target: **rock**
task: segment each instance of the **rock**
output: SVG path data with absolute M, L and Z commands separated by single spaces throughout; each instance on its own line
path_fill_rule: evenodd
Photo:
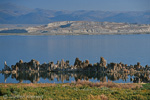
M 55 69 L 55 66 L 53 62 L 51 62 L 50 65 L 50 69 L 53 70 Z
M 78 67 L 76 68 L 81 68 L 82 61 L 80 60 L 78 59 L 80 58 L 76 58 L 75 61 L 74 66 Z
M 59 65 L 59 61 L 58 60 L 56 64 Z
M 92 64 L 89 64 L 88 67 L 93 67 Z
M 140 66 L 140 62 L 137 62 L 137 66 Z
M 63 59 L 62 59 L 60 64 L 61 68 L 64 68 L 65 67 L 65 63 Z
M 40 65 L 39 61 L 38 61 L 34 59 L 33 59 L 29 62 L 29 66 L 31 66 L 31 69 L 34 70 L 39 70 L 40 68 L 39 69 Z M 45 63 L 45 65 L 46 65 L 46 64 Z
M 40 70 L 47 70 L 48 65 L 45 63 L 44 63 L 40 66 Z
M 134 66 L 132 65 L 130 65 L 129 68 L 134 68 Z
M 122 69 L 122 65 L 120 64 L 121 63 L 117 64 L 117 70 L 118 70 Z
M 54 69 L 57 69 L 58 67 L 58 65 L 54 65 Z
M 29 66 L 29 71 L 32 71 L 31 66 Z
M 127 63 L 126 65 L 125 63 L 125 67 L 128 67 Z
M 7 71 L 11 71 L 11 68 L 8 66 L 7 65 L 6 60 L 4 63 L 4 69 L 2 70 Z
M 108 66 L 109 69 L 116 70 L 117 68 L 117 64 L 115 63 L 110 63 Z
M 106 67 L 107 62 L 106 61 L 103 57 L 100 57 L 100 67 Z
M 89 64 L 89 60 L 85 60 L 85 63 L 88 64 Z
M 12 65 L 11 68 L 12 70 L 16 70 L 14 65 Z
M 23 62 L 23 60 L 21 60 L 18 62 L 22 64 Z
M 40 67 L 38 65 L 37 68 L 38 72 L 40 69 Z
M 145 68 L 148 68 L 148 65 L 146 65 Z
M 98 71 L 103 71 L 104 72 L 105 71 L 107 66 L 105 65 L 107 64 L 106 60 L 102 57 L 100 57 L 100 65 L 99 63 Z
M 51 71 L 51 63 L 49 63 L 49 65 L 47 69 L 47 71 Z
M 76 58 L 75 61 L 74 66 L 77 65 L 79 65 L 80 60 L 78 59 L 80 58 Z
M 130 81 L 133 81 L 133 78 L 130 78 Z
M 66 67 L 67 67 L 71 66 L 69 64 L 69 60 L 66 60 Z
M 137 62 L 137 65 L 134 65 L 134 68 L 137 70 L 141 68 L 142 66 L 141 67 L 140 62 Z
M 19 71 L 19 67 L 16 65 L 15 64 L 16 71 Z
M 22 71 L 37 72 L 42 71 L 93 71 L 97 72 L 95 71 L 102 72 L 114 72 L 112 73 L 120 72 L 129 73 L 129 71 L 131 75 L 131 73 L 135 73 L 137 71 L 147 71 L 147 73 L 150 69 L 150 68 L 147 64 L 145 67 L 145 68 L 141 66 L 139 62 L 138 61 L 137 65 L 131 66 L 133 65 L 128 66 L 127 64 L 124 64 L 120 62 L 119 64 L 117 63 L 111 63 L 107 65 L 105 64 L 107 64 L 106 60 L 102 57 L 100 59 L 100 63 L 96 63 L 93 65 L 89 63 L 89 60 L 86 60 L 82 62 L 82 61 L 78 59 L 80 58 L 76 58 L 74 64 L 74 66 L 70 66 L 69 64 L 69 60 L 66 60 L 66 62 L 62 59 L 60 63 L 59 62 L 58 60 L 56 64 L 55 64 L 52 62 L 51 62 L 47 64 L 48 63 L 42 63 L 44 64 L 40 65 L 39 61 L 33 59 L 29 62 L 28 63 L 24 62 L 22 61 L 24 60 L 20 60 L 20 61 L 15 64 L 17 65 L 12 65 L 10 69 L 6 62 L 4 62 L 4 67 L 3 71 L 8 71 L 9 73 L 9 71 L 13 72 Z
M 38 61 L 36 61 L 37 66 L 41 65 L 40 64 L 40 62 Z
M 83 61 L 81 65 L 82 70 L 84 67 L 84 69 L 88 67 L 89 63 L 89 61 L 87 60 L 85 61 Z
M 132 67 L 130 70 L 130 73 L 134 73 L 135 71 Z

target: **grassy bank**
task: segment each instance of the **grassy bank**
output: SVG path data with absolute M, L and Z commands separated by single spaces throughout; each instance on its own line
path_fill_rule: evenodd
M 38 99 L 42 100 L 43 99 L 53 100 L 65 99 L 71 99 L 75 100 L 79 99 L 86 100 L 97 100 L 95 99 L 102 100 L 115 100 L 119 99 L 124 100 L 129 99 L 134 100 L 150 100 L 150 85 L 149 83 L 145 84 L 140 84 L 132 83 L 126 84 L 128 83 L 122 84 L 124 83 L 114 83 L 110 82 L 104 83 L 93 83 L 86 81 L 77 81 L 79 82 L 60 84 L 51 84 L 47 83 L 33 84 L 32 83 L 28 84 L 20 84 L 22 83 L 14 84 L 7 84 L 1 83 L 0 86 L 0 100 L 7 99 L 22 99 L 26 100 L 29 99 L 33 99 L 37 100 Z

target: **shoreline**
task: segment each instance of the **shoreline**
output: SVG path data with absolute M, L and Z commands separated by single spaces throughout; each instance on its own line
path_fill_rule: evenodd
M 146 34 L 150 34 L 150 33 L 92 33 L 86 34 L 88 33 L 84 34 L 86 33 L 76 33 L 72 34 L 66 33 L 49 33 L 46 34 L 44 33 L 45 34 L 41 33 L 37 34 L 39 33 L 34 34 L 33 32 L 33 34 L 27 33 L 0 33 L 0 36 L 55 36 L 59 35 L 57 36 L 61 35 L 64 36 L 62 35 L 67 36 L 73 35 L 71 36 L 85 35 L 137 35 Z
M 23 62 L 23 60 L 21 60 L 14 65 L 11 65 L 11 67 L 8 66 L 5 60 L 4 65 L 4 67 L 1 72 L 1 73 L 6 75 L 7 76 L 11 74 L 13 75 L 11 76 L 17 79 L 19 78 L 19 76 L 20 74 L 22 78 L 19 79 L 19 82 L 23 82 L 24 78 L 25 79 L 27 78 L 22 76 L 26 76 L 31 77 L 28 79 L 35 79 L 33 80 L 29 80 L 32 82 L 38 82 L 41 76 L 42 77 L 46 77 L 46 72 L 49 78 L 52 77 L 51 73 L 55 73 L 54 77 L 52 79 L 56 76 L 58 77 L 63 75 L 60 74 L 63 73 L 67 74 L 67 75 L 63 80 L 68 78 L 69 73 L 74 73 L 71 75 L 73 76 L 75 72 L 76 73 L 79 73 L 84 74 L 80 76 L 84 76 L 85 79 L 88 79 L 93 76 L 90 75 L 94 75 L 93 77 L 100 79 L 100 74 L 104 74 L 101 76 L 103 76 L 104 80 L 102 81 L 106 81 L 106 77 L 104 77 L 104 76 L 108 75 L 113 77 L 114 76 L 120 76 L 135 75 L 135 77 L 134 78 L 130 78 L 131 81 L 138 83 L 144 82 L 145 83 L 150 83 L 150 76 L 149 78 L 150 70 L 150 66 L 147 65 L 143 66 L 140 65 L 140 62 L 136 62 L 138 63 L 134 65 L 128 65 L 121 62 L 119 63 L 113 63 L 115 62 L 107 63 L 107 61 L 102 57 L 100 57 L 100 62 L 99 62 L 92 64 L 89 61 L 89 60 L 82 61 L 78 58 L 75 59 L 74 65 L 70 65 L 69 62 L 69 60 L 64 61 L 63 58 L 61 61 L 57 61 L 56 65 L 52 62 L 40 64 L 40 62 L 34 59 L 33 59 L 29 62 Z M 77 75 L 74 76 L 77 79 L 82 79 L 81 77 L 77 77 L 79 76 Z M 7 78 L 8 77 L 5 77 L 5 81 Z M 120 77 L 115 77 L 118 78 Z M 106 75 L 104 75 L 105 73 Z
M 119 72 L 124 73 L 141 72 L 149 72 L 150 70 L 150 66 L 147 65 L 143 66 L 140 65 L 140 62 L 136 62 L 138 63 L 133 65 L 128 65 L 121 62 L 120 63 L 110 62 L 112 63 L 107 63 L 107 60 L 104 59 L 104 57 L 100 57 L 100 61 L 93 64 L 91 64 L 89 60 L 82 61 L 78 58 L 79 57 L 75 58 L 75 61 L 73 65 L 71 65 L 69 60 L 64 61 L 64 59 L 60 60 L 62 61 L 57 61 L 57 62 L 55 65 L 53 61 L 46 63 L 40 64 L 40 62 L 34 59 L 30 59 L 32 60 L 28 62 L 22 62 L 24 61 L 20 59 L 18 63 L 17 61 L 15 65 L 8 66 L 5 60 L 4 65 L 4 67 L 1 72 L 2 73 L 6 73 L 27 72 L 39 72 L 43 71 L 52 72 L 96 72 L 113 73 L 117 73 Z
M 81 84 L 86 83 L 88 85 L 90 84 L 88 83 L 93 84 L 98 84 L 96 83 L 102 84 L 113 84 L 126 85 L 134 84 L 135 85 L 149 84 L 150 84 L 150 83 L 115 83 L 111 81 L 107 82 L 97 82 L 95 83 L 90 81 L 82 80 L 80 80 L 76 82 L 66 83 L 0 83 L 0 87 L 2 87 L 4 85 L 12 85 L 16 86 L 16 85 L 20 86 L 24 86 L 28 85 L 26 86 L 34 85 L 38 87 L 42 87 L 43 85 L 43 88 L 45 84 L 45 86 L 49 85 L 54 86 L 57 84 L 58 86 L 59 84 L 64 85 L 78 84 Z

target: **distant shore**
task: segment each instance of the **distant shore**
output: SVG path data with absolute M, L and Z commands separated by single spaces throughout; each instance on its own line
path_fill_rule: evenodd
M 132 35 L 145 34 L 150 34 L 150 33 L 92 33 L 86 34 L 88 33 L 84 34 L 86 33 L 77 33 L 73 34 L 63 33 L 56 33 L 58 34 L 54 33 L 43 33 L 45 34 L 41 33 L 0 33 L 0 36 L 13 36 L 17 35 L 20 36 L 18 35 L 23 36 L 39 36 L 50 35 L 48 36 L 53 35 Z
M 0 35 L 113 35 L 118 34 L 116 35 L 133 34 L 150 34 L 150 25 L 148 24 L 134 24 L 124 23 L 106 22 L 101 22 L 83 21 L 61 21 L 59 22 L 54 22 L 44 25 L 20 27 L 14 26 L 13 28 L 9 28 L 9 26 L 4 28 L 0 28 Z

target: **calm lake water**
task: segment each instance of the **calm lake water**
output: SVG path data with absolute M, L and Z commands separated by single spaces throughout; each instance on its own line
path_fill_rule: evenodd
M 47 63 L 51 61 L 55 63 L 59 60 L 63 59 L 65 60 L 69 60 L 71 65 L 74 64 L 75 58 L 78 57 L 81 61 L 88 59 L 92 64 L 100 61 L 100 57 L 102 56 L 106 59 L 108 63 L 112 62 L 116 62 L 117 63 L 122 62 L 129 65 L 131 64 L 133 65 L 137 63 L 138 62 L 140 62 L 142 66 L 145 66 L 146 64 L 150 65 L 150 35 L 146 34 L 144 35 L 89 35 L 67 36 L 0 36 L 0 71 L 4 66 L 4 61 L 6 61 L 9 66 L 13 65 L 21 59 L 25 62 L 29 62 L 31 59 L 35 59 L 39 61 L 40 61 L 41 64 L 45 62 Z M 38 82 L 43 82 L 54 83 L 61 82 L 63 81 L 57 81 L 56 77 L 55 79 L 51 81 L 47 78 L 45 80 L 41 77 Z M 17 83 L 16 79 L 12 79 L 10 75 L 7 79 L 7 83 L 11 82 L 13 83 Z M 125 80 L 120 79 L 113 82 L 130 82 L 130 80 L 129 79 Z M 69 81 L 65 80 L 63 82 L 69 82 L 73 81 L 76 79 L 73 77 L 69 76 Z M 0 74 L 0 83 L 3 83 L 5 79 L 4 80 L 4 75 Z M 96 79 L 92 78 L 90 80 L 95 82 L 100 80 Z M 29 80 L 25 80 L 22 82 L 26 83 L 30 82 Z M 105 78 L 108 79 L 108 77 Z M 128 77 L 130 78 L 131 76 Z

